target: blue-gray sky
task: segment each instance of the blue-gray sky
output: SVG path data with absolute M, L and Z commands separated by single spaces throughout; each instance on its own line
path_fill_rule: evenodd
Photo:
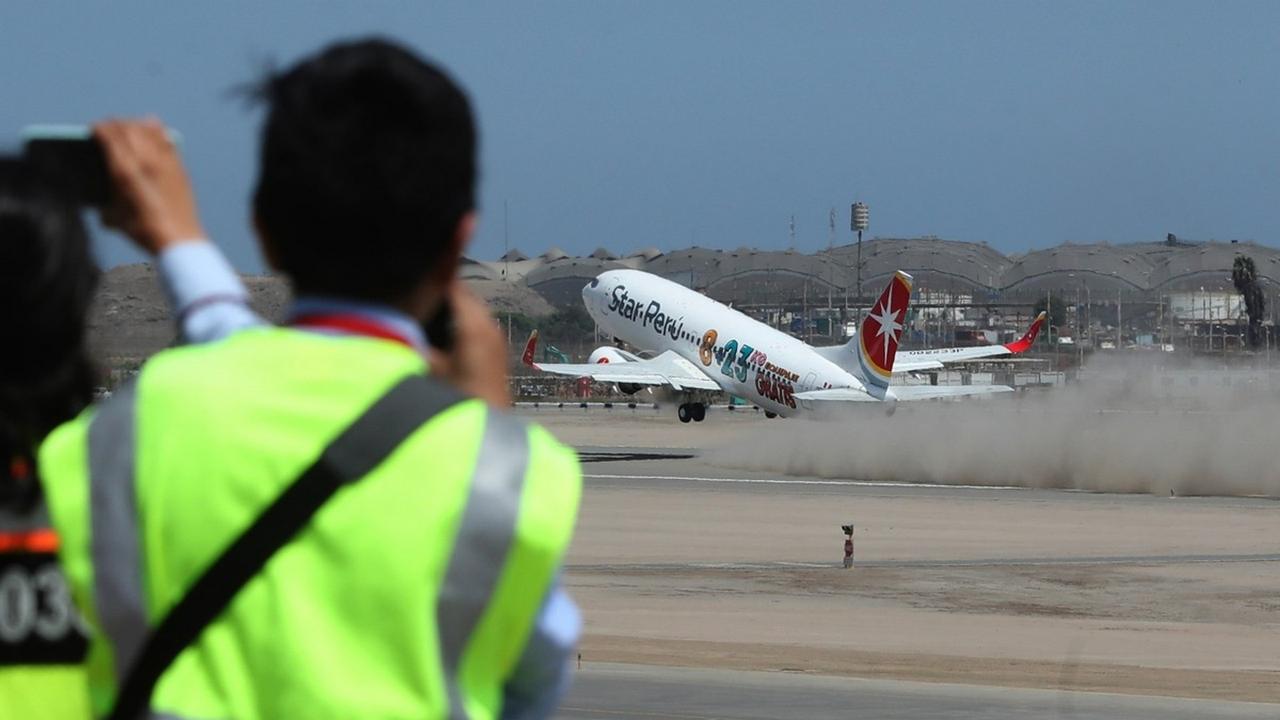
M 828 209 L 837 207 L 837 242 L 848 242 L 848 203 L 858 197 L 872 207 L 872 236 L 928 235 L 987 242 L 1003 252 L 1021 252 L 1065 241 L 1134 241 L 1181 237 L 1280 240 L 1280 3 L 786 2 L 323 3 L 238 1 L 195 3 L 7 3 L 0 7 L 0 138 L 12 139 L 28 123 L 85 121 L 109 114 L 156 113 L 182 132 L 206 227 L 243 270 L 263 269 L 247 219 L 259 114 L 227 96 L 229 88 L 251 79 L 266 60 L 287 63 L 337 38 L 376 33 L 398 38 L 445 65 L 470 91 L 482 129 L 482 227 L 469 254 L 494 259 L 503 252 L 503 203 L 510 207 L 509 244 L 533 255 L 555 245 L 577 254 L 602 246 L 621 253 L 646 246 L 787 247 L 789 216 L 796 215 L 798 249 L 814 250 L 828 243 Z M 98 249 L 106 265 L 137 259 L 122 241 L 104 237 Z

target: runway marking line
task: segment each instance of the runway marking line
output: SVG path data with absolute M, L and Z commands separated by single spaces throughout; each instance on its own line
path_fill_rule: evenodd
M 955 485 L 951 484 L 878 481 L 796 479 L 756 478 L 734 478 L 651 475 L 591 474 L 583 474 L 584 479 L 649 480 L 663 480 L 716 483 L 802 485 L 878 487 L 893 488 L 999 490 L 1028 490 L 1032 488 L 1016 486 L 992 485 Z

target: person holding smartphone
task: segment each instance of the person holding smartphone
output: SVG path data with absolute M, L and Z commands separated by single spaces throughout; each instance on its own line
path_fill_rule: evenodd
M 448 75 L 398 45 L 377 39 L 338 43 L 265 80 L 260 92 L 267 106 L 252 211 L 258 239 L 269 264 L 292 280 L 296 298 L 284 328 L 231 316 L 218 322 L 239 328 L 219 343 L 163 351 L 144 364 L 135 384 L 54 432 L 41 449 L 42 478 L 54 524 L 66 538 L 61 555 L 70 584 L 93 628 L 88 667 L 95 713 L 125 718 L 148 712 L 174 717 L 547 717 L 564 689 L 582 621 L 558 578 L 581 496 L 581 473 L 574 451 L 507 415 L 506 350 L 496 322 L 458 279 L 457 264 L 475 228 L 476 134 L 469 101 Z M 164 155 L 160 127 L 127 123 L 101 131 L 108 167 L 138 207 L 170 207 L 153 183 L 164 172 L 136 172 Z M 155 238 L 187 233 L 159 221 Z
M 53 529 L 40 487 L 36 450 L 48 432 L 89 405 L 99 375 L 86 350 L 86 324 L 99 276 L 81 214 L 87 198 L 36 170 L 23 157 L 0 158 L 0 332 L 6 337 L 0 357 L 0 718 L 71 718 L 91 715 L 84 664 L 89 630 L 75 608 L 57 561 L 62 539 Z M 90 182 L 104 191 L 93 202 L 108 223 L 120 229 L 155 258 L 185 342 L 218 340 L 253 317 L 243 285 L 201 230 L 176 150 L 166 141 L 161 163 L 120 168 L 113 179 L 103 168 Z M 69 136 L 46 141 L 47 156 L 88 177 L 72 159 L 102 155 L 103 146 L 86 127 Z M 142 197 L 124 192 L 146 173 L 150 208 L 139 204 Z M 120 143 L 122 124 L 110 122 L 98 126 L 97 134 Z

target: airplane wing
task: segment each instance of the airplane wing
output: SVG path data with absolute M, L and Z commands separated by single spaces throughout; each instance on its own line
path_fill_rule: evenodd
M 893 369 L 894 373 L 903 373 L 916 372 L 930 370 L 940 370 L 945 367 L 942 361 L 934 360 L 913 360 L 902 357 L 909 351 L 904 351 L 895 362 Z
M 530 337 L 523 354 L 524 364 L 539 371 L 574 377 L 591 377 L 594 381 L 639 385 L 668 386 L 676 390 L 721 390 L 720 386 L 692 363 L 670 350 L 650 359 L 637 359 L 625 362 L 599 363 L 533 363 L 537 340 L 536 329 Z
M 893 368 L 894 372 L 910 372 L 941 369 L 945 364 L 997 356 L 1017 354 L 1024 352 L 1032 346 L 1045 320 L 1046 312 L 1041 312 L 1035 319 L 1025 334 L 1018 340 L 1012 343 L 970 347 L 941 348 L 924 350 L 898 351 Z
M 972 385 L 950 386 L 914 385 L 896 385 L 891 388 L 890 394 L 899 401 L 907 402 L 1015 392 L 1013 388 L 1001 385 Z M 863 391 L 850 388 L 831 388 L 795 394 L 796 398 L 804 400 L 836 402 L 880 402 L 876 398 Z

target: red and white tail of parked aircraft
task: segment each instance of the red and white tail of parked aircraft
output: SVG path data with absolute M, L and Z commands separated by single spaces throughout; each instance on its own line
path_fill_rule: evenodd
M 912 276 L 898 270 L 864 319 L 858 333 L 843 346 L 813 347 L 692 290 L 658 276 L 635 270 L 613 270 L 602 273 L 582 289 L 585 308 L 604 332 L 649 355 L 645 357 L 609 345 L 593 350 L 586 364 L 535 364 L 537 332 L 532 333 L 524 350 L 523 363 L 540 371 L 615 383 L 623 392 L 633 393 L 647 386 L 665 386 L 685 398 L 677 410 L 681 422 L 703 421 L 709 394 L 722 391 L 749 400 L 772 416 L 793 416 L 832 403 L 913 401 L 1010 392 L 1012 388 L 998 385 L 974 386 L 893 385 L 893 374 L 944 368 L 945 364 L 1023 352 L 1031 347 L 1045 319 L 1042 312 L 1020 340 L 1007 344 L 897 352 L 912 288 Z

